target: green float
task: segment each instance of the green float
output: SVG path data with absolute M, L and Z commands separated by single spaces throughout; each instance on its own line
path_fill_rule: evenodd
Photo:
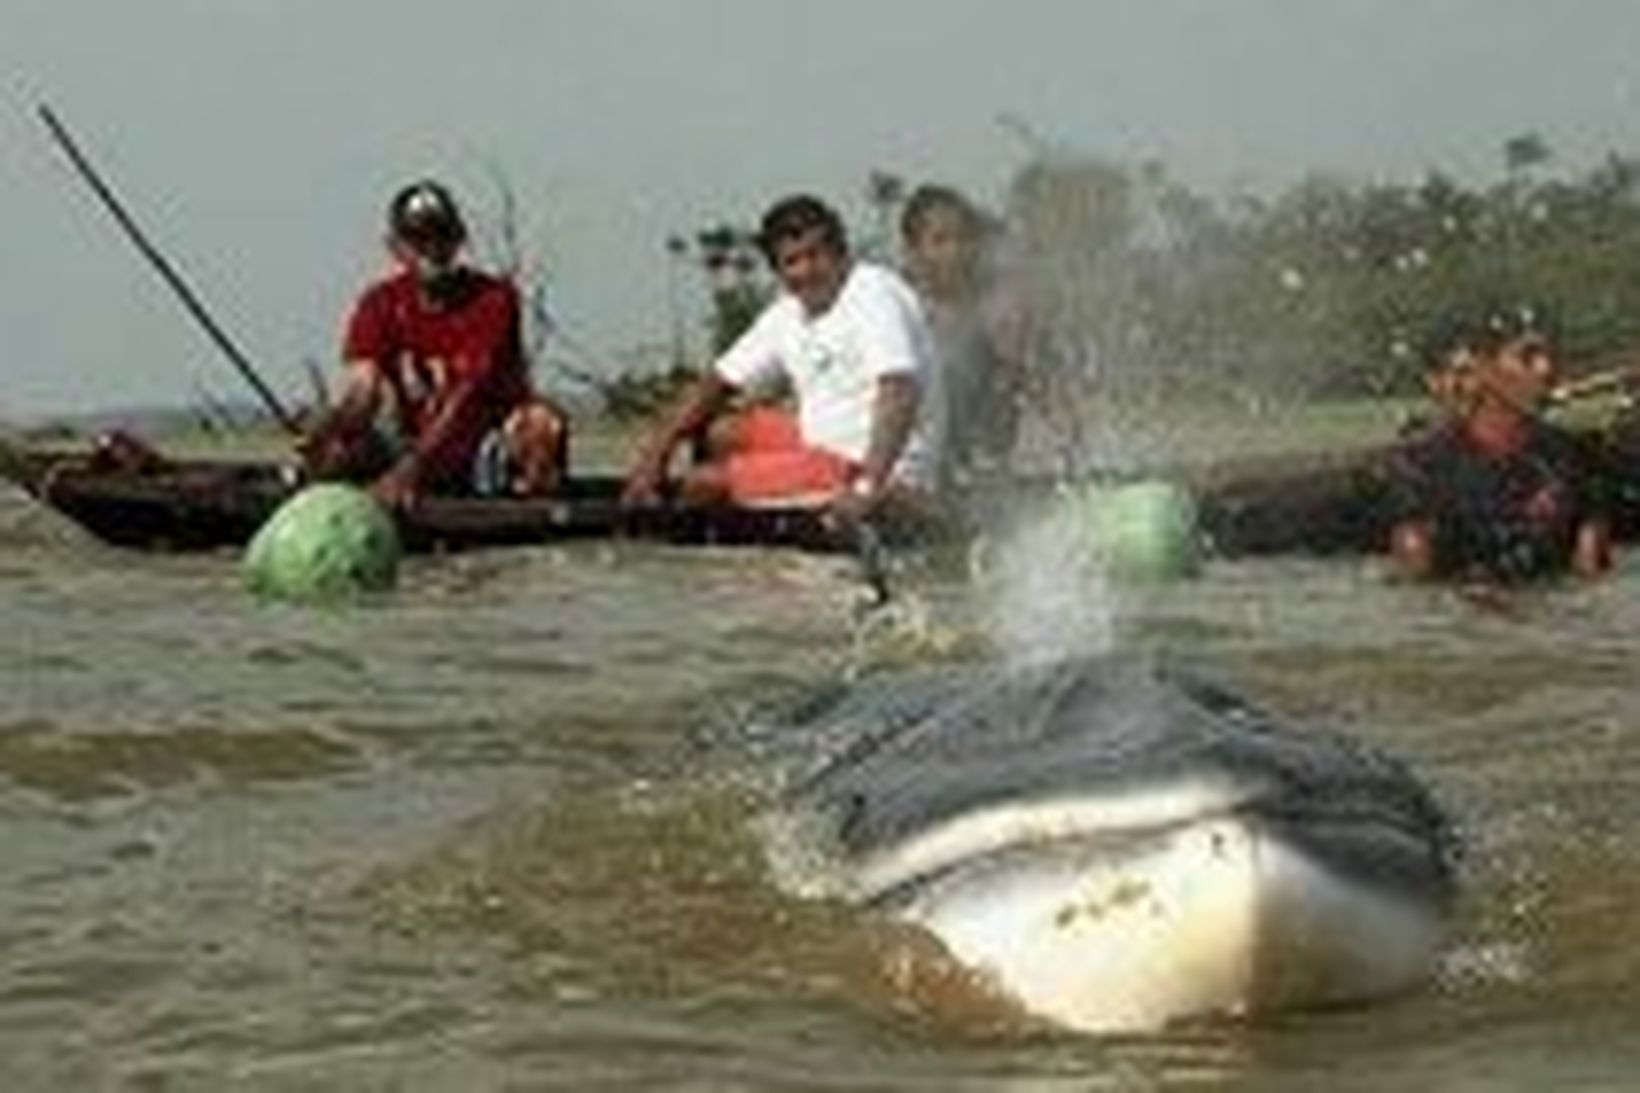
M 389 513 L 367 492 L 348 485 L 327 483 L 306 487 L 280 506 L 250 541 L 244 557 L 244 576 L 249 589 L 261 599 L 311 604 L 341 603 L 366 594 L 388 591 L 395 585 L 402 549 L 396 527 Z
M 1123 484 L 1091 487 L 1074 492 L 1067 499 L 1072 512 L 1099 564 L 1115 579 L 1138 582 L 1165 582 L 1191 576 L 1199 569 L 1201 554 L 1196 508 L 1188 491 L 1170 482 L 1141 481 Z

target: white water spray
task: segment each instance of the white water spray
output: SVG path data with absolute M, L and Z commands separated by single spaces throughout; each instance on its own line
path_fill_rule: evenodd
M 1106 652 L 1114 646 L 1117 591 L 1096 551 L 1090 548 L 1085 525 L 1075 517 L 1072 506 L 1057 503 L 1048 512 L 1018 527 L 1011 536 L 999 544 L 978 582 L 984 623 L 990 639 L 1015 669 L 1076 655 Z

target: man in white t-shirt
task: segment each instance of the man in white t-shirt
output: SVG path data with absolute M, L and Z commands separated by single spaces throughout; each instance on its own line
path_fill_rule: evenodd
M 678 482 L 678 495 L 692 503 L 759 503 L 821 499 L 841 516 L 867 516 L 889 498 L 920 492 L 928 487 L 933 455 L 917 419 L 922 389 L 934 365 L 933 342 L 915 292 L 890 269 L 851 259 L 842 222 L 835 212 L 816 198 L 801 194 L 776 203 L 763 218 L 758 242 L 784 290 L 680 401 L 643 443 L 628 478 L 624 498 L 632 504 L 658 500 L 674 453 L 687 440 L 701 435 L 724 411 L 737 392 L 784 378 L 795 395 L 796 414 L 765 407 L 735 417 L 729 430 L 716 434 L 724 449 L 712 461 L 691 467 Z

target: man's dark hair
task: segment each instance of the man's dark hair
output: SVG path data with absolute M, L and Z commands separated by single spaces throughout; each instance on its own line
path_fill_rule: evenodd
M 987 226 L 985 218 L 975 206 L 957 190 L 947 186 L 936 184 L 926 184 L 918 187 L 907 200 L 901 213 L 900 226 L 902 237 L 908 242 L 914 240 L 931 216 L 941 210 L 947 210 L 957 216 L 965 232 L 975 239 L 986 233 Z
M 763 216 L 757 238 L 757 243 L 766 260 L 772 265 L 775 260 L 775 250 L 780 243 L 803 236 L 818 229 L 825 244 L 840 255 L 847 253 L 847 236 L 842 220 L 832 208 L 818 198 L 807 194 L 799 194 L 782 199 L 769 208 Z
M 1437 368 L 1444 366 L 1455 352 L 1466 350 L 1485 357 L 1522 338 L 1537 338 L 1552 344 L 1557 340 L 1558 324 L 1548 309 L 1539 303 L 1482 299 L 1447 313 L 1434 324 L 1425 339 L 1423 353 L 1427 365 Z

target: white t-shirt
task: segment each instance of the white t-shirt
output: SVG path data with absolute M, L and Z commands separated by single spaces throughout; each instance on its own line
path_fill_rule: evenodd
M 796 394 L 800 432 L 805 443 L 859 462 L 868 452 L 878 379 L 889 375 L 908 374 L 925 390 L 934 368 L 935 349 L 917 294 L 896 273 L 875 264 L 854 262 L 832 306 L 819 316 L 807 316 L 798 298 L 783 292 L 713 365 L 718 376 L 736 387 L 760 384 L 784 375 Z M 922 411 L 892 474 L 898 479 L 926 483 L 934 461 Z

